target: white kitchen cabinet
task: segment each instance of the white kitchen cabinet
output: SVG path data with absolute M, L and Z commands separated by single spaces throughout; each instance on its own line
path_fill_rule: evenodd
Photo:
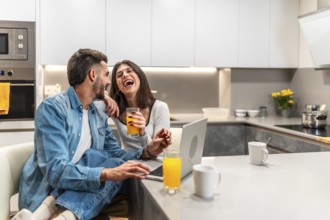
M 195 55 L 195 66 L 207 66 L 230 67 L 238 67 L 238 44 L 239 0 L 196 0 L 196 15 L 195 22 L 196 20 Z
M 106 14 L 105 0 L 42 0 L 40 3 L 40 24 L 41 56 L 41 64 L 66 64 L 74 52 L 81 48 L 89 48 L 98 50 L 105 53 L 106 50 L 105 45 L 106 37 L 105 12 Z
M 151 48 L 152 52 L 152 66 L 190 66 L 194 65 L 194 50 L 195 30 L 194 26 L 195 10 L 195 1 L 189 0 L 153 0 L 152 5 L 152 44 Z
M 34 138 L 34 131 L 22 131 L 2 132 L 1 130 L 0 135 L 0 147 L 17 144 L 28 142 L 33 142 Z
M 269 65 L 269 45 L 270 5 L 270 0 L 240 0 L 239 19 L 239 27 L 238 60 L 238 67 L 250 67 L 267 68 Z
M 299 9 L 299 0 L 271 0 L 270 25 L 270 30 L 269 67 L 274 68 L 288 67 L 289 68 L 298 68 L 299 41 L 299 27 L 298 23 Z
M 0 0 L 0 10 L 1 8 L 0 16 L 0 20 L 23 21 L 29 21 L 33 22 L 36 21 L 36 0 Z
M 112 65 L 117 62 L 126 59 L 128 59 L 134 62 L 140 66 L 151 66 L 151 0 L 106 0 L 106 52 L 109 57 L 109 63 Z

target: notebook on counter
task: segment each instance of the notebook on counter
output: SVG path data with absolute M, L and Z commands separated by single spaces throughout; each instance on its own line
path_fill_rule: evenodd
M 193 165 L 201 163 L 204 145 L 207 123 L 207 118 L 203 118 L 189 123 L 182 126 L 182 133 L 180 145 L 180 153 L 182 162 L 181 173 L 181 179 L 185 177 L 191 173 Z M 156 160 L 151 160 L 142 162 L 149 166 L 151 170 L 150 174 L 145 177 L 148 179 L 159 181 L 163 180 L 162 166 L 162 162 L 161 158 Z

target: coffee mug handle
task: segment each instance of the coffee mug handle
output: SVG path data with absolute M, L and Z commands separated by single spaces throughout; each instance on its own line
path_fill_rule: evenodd
M 263 162 L 265 162 L 267 160 L 269 153 L 267 149 L 263 149 L 264 151 L 264 155 Z
M 216 183 L 215 188 L 218 187 L 221 181 L 221 175 L 219 171 L 216 171 L 216 174 L 218 178 L 217 185 Z

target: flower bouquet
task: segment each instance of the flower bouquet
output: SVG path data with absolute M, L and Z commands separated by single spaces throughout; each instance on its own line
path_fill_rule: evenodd
M 274 101 L 276 108 L 277 109 L 279 114 L 285 117 L 291 117 L 292 113 L 293 115 L 294 97 L 294 93 L 292 90 L 288 89 L 284 89 L 279 92 L 274 92 L 272 93 L 272 97 Z

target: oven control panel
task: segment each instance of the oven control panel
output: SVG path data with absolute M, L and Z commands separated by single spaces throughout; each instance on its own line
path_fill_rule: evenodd
M 0 81 L 11 80 L 35 80 L 35 68 L 14 68 L 1 68 L 0 66 Z

